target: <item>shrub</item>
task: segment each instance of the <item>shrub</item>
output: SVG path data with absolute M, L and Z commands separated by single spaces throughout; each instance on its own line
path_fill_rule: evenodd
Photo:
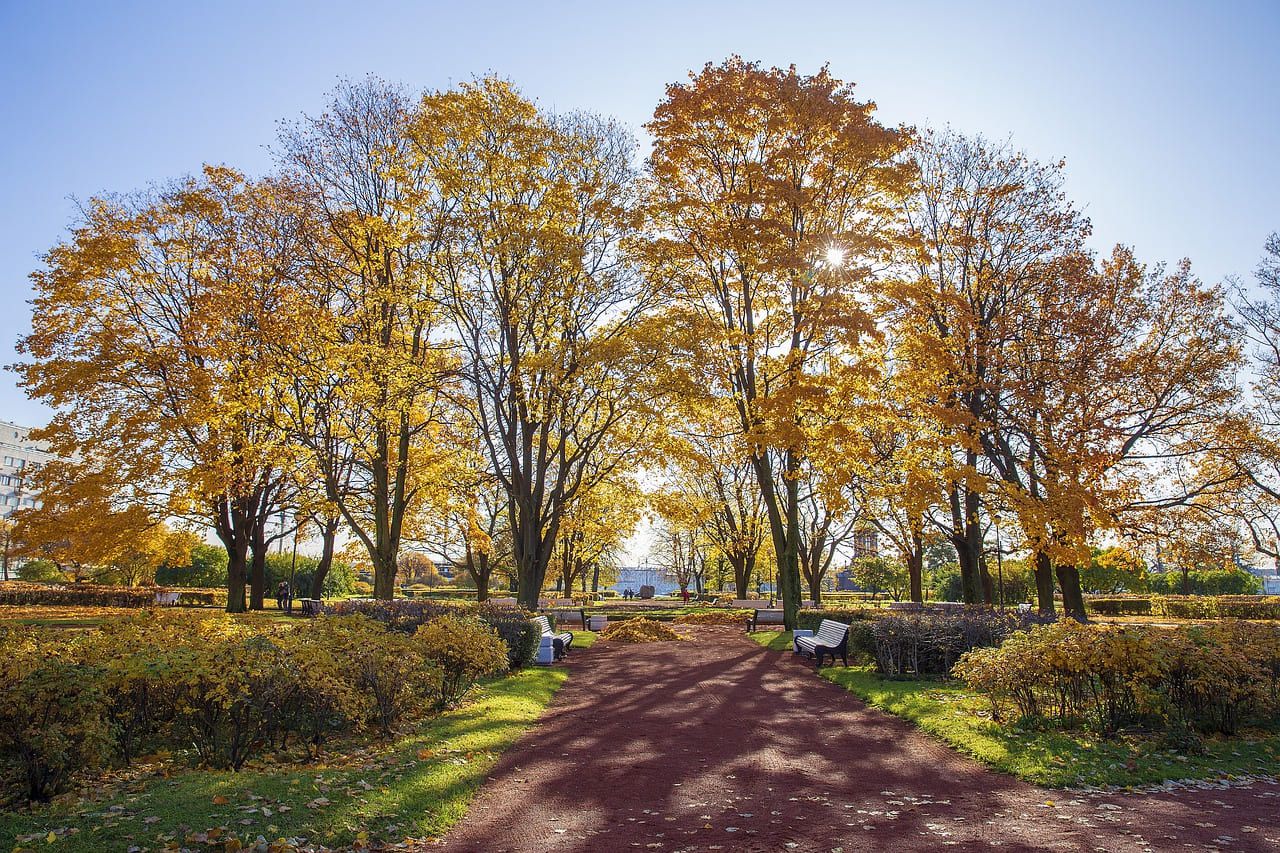
M 388 734 L 416 708 L 423 703 L 434 705 L 439 703 L 442 675 L 439 668 L 424 658 L 420 645 L 403 632 L 388 630 L 366 616 L 325 616 L 315 620 L 313 629 L 319 636 L 319 641 L 337 654 L 357 690 L 369 700 L 368 719 Z
M 625 643 L 642 643 L 680 640 L 679 635 L 667 624 L 644 618 L 635 618 L 620 622 L 612 622 L 603 629 L 601 639 Z
M 507 666 L 511 669 L 520 669 L 532 663 L 536 656 L 540 641 L 540 630 L 531 623 L 529 613 L 517 607 L 491 604 L 486 602 L 478 607 L 477 612 L 481 620 L 495 630 L 506 646 L 507 654 Z
M 5 686 L 0 693 L 0 753 L 17 764 L 21 770 L 29 798 L 44 801 L 65 789 L 74 771 L 95 768 L 105 761 L 113 745 L 98 673 L 94 668 L 77 663 L 66 642 L 42 642 L 33 637 L 9 632 L 0 635 L 0 682 Z
M 50 582 L 63 583 L 67 582 L 67 577 L 57 566 L 53 561 L 45 559 L 35 559 L 23 563 L 16 568 L 16 575 L 19 580 L 34 583 L 46 583 Z
M 1106 598 L 1094 597 L 1086 600 L 1086 607 L 1089 612 L 1101 615 L 1126 615 L 1143 616 L 1152 614 L 1152 602 L 1151 598 L 1131 597 L 1110 597 Z
M 530 663 L 536 654 L 540 635 L 529 622 L 533 614 L 514 606 L 493 604 L 489 602 L 482 604 L 424 599 L 395 599 L 390 601 L 352 600 L 335 602 L 327 606 L 326 611 L 333 615 L 362 615 L 384 624 L 392 630 L 408 634 L 415 632 L 419 626 L 446 615 L 475 615 L 495 629 L 508 646 L 508 660 L 510 668 L 519 668 Z
M 1217 600 L 1207 596 L 1166 596 L 1160 599 L 1159 609 L 1168 617 L 1177 618 L 1193 619 L 1212 618 L 1217 615 Z
M 998 720 L 1005 705 L 1012 705 L 1022 719 L 1048 718 L 1065 725 L 1083 724 L 1109 734 L 1128 724 L 1149 722 L 1230 735 L 1251 717 L 1273 722 L 1278 710 L 1276 682 L 1280 675 L 1280 630 L 1247 622 L 1162 629 L 1120 629 L 1063 622 L 1012 635 L 999 648 L 979 649 L 966 654 L 953 670 L 971 686 L 988 694 Z
M 436 662 L 442 670 L 442 678 L 439 701 L 441 708 L 456 705 L 470 688 L 477 678 L 506 671 L 508 664 L 507 646 L 493 628 L 477 618 L 467 617 L 443 616 L 419 627 L 414 637 L 425 657 Z
M 21 606 L 38 605 L 123 607 L 145 607 L 153 605 L 156 588 L 135 588 L 104 586 L 89 584 L 43 584 L 19 582 L 2 582 L 0 586 L 0 604 Z
M 929 676 L 948 676 L 955 663 L 964 653 L 976 648 L 999 645 L 1006 637 L 1039 621 L 1040 617 L 1030 614 L 1018 614 L 986 608 L 969 607 L 960 609 L 932 610 L 904 615 L 890 614 L 877 619 L 871 625 L 875 661 L 881 674 L 892 677 L 906 675 Z

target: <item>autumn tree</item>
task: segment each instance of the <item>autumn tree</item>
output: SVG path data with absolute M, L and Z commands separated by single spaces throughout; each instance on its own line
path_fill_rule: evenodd
M 632 141 L 618 125 L 587 115 L 553 116 L 541 111 L 504 80 L 486 78 L 425 97 L 410 130 L 418 167 L 431 176 L 432 187 L 417 194 L 417 205 L 442 207 L 446 250 L 437 271 L 440 298 L 461 357 L 460 375 L 493 472 L 508 494 L 508 517 L 520 604 L 535 608 L 569 509 L 578 496 L 638 453 L 652 399 L 647 378 L 657 359 L 648 337 L 657 332 L 640 318 L 647 304 L 644 282 L 620 252 L 620 243 L 634 231 Z
M 32 275 L 35 291 L 32 334 L 22 340 L 19 351 L 30 359 L 18 366 L 24 389 L 58 411 L 43 435 L 57 456 L 89 460 L 135 491 L 153 513 L 191 518 L 211 525 L 229 552 L 229 611 L 244 610 L 250 547 L 265 549 L 267 520 L 277 504 L 288 453 L 265 411 L 275 405 L 260 352 L 270 331 L 269 299 L 285 285 L 294 251 L 293 234 L 276 230 L 270 212 L 271 185 L 251 183 L 231 169 L 208 166 L 201 175 L 130 197 L 93 199 L 69 239 L 44 255 L 45 267 Z M 254 604 L 261 605 L 261 583 L 254 584 Z
M 672 84 L 647 127 L 655 139 L 648 165 L 648 211 L 651 235 L 646 251 L 652 277 L 664 284 L 676 304 L 669 321 L 687 364 L 699 366 L 710 390 L 732 403 L 762 498 L 779 568 L 786 626 L 794 629 L 801 593 L 799 570 L 801 474 L 816 419 L 832 414 L 822 408 L 835 375 L 861 368 L 860 350 L 875 327 L 859 296 L 885 265 L 897 240 L 900 203 L 910 184 L 911 168 L 900 158 L 910 139 L 905 131 L 883 127 L 871 117 L 875 105 L 856 100 L 851 89 L 824 70 L 807 77 L 792 69 L 769 69 L 734 57 L 717 66 L 709 64 L 686 84 Z M 849 399 L 842 415 L 851 417 L 857 406 Z
M 290 437 L 309 451 L 308 463 L 323 483 L 324 503 L 337 512 L 368 551 L 373 568 L 375 597 L 392 598 L 401 543 L 425 499 L 433 468 L 445 461 L 439 432 L 448 401 L 444 393 L 455 361 L 448 347 L 439 340 L 440 312 L 434 288 L 443 251 L 442 217 L 429 199 L 439 196 L 414 151 L 410 135 L 417 104 L 398 87 L 370 78 L 340 85 L 322 114 L 285 127 L 281 141 L 281 163 L 299 187 L 299 203 L 307 229 L 307 259 L 295 281 L 307 305 L 291 316 L 292 328 L 276 342 L 278 374 L 287 379 L 280 391 L 293 399 L 288 421 Z

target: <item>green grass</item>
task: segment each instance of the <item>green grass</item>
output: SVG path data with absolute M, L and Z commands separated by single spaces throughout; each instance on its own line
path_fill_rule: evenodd
M 1124 787 L 1184 779 L 1214 779 L 1225 775 L 1274 774 L 1280 763 L 1280 735 L 1269 731 L 1231 738 L 1206 738 L 1202 753 L 1181 753 L 1162 748 L 1157 735 L 1147 734 L 1103 738 L 1086 732 L 996 724 L 991 718 L 989 702 L 959 682 L 926 680 L 888 680 L 880 678 L 870 667 L 831 667 L 820 669 L 820 676 L 841 686 L 878 709 L 902 717 L 966 755 L 1027 782 L 1048 787 L 1101 786 Z M 750 635 L 759 644 L 775 651 L 791 650 L 790 632 L 764 631 Z
M 29 849 L 90 852 L 126 849 L 131 846 L 158 849 L 170 842 L 203 847 L 200 833 L 220 839 L 300 838 L 329 847 L 351 844 L 362 838 L 387 842 L 439 836 L 463 815 L 475 789 L 482 783 L 498 758 L 538 717 L 567 677 L 566 669 L 534 667 L 476 688 L 468 705 L 427 721 L 414 734 L 305 766 L 254 766 L 239 773 L 183 769 L 166 778 L 153 775 L 103 788 L 90 798 L 74 797 L 23 813 L 0 813 L 0 850 Z M 582 643 L 588 647 L 595 636 L 582 636 Z

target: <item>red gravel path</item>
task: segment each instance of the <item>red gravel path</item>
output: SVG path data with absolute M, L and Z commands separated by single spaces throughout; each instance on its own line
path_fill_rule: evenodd
M 897 718 L 870 709 L 846 691 L 816 677 L 800 658 L 765 651 L 734 629 L 705 629 L 696 641 L 625 646 L 606 643 L 570 655 L 572 675 L 536 728 L 503 756 L 466 816 L 437 849 L 485 853 L 607 851 L 821 851 L 977 849 L 1084 851 L 1202 850 L 1280 850 L 1280 785 L 1123 796 L 1082 795 L 1036 789 L 960 756 Z

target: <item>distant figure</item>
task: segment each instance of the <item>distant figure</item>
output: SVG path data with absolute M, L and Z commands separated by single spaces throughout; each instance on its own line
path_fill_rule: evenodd
M 681 594 L 683 601 L 683 603 L 687 605 L 690 597 L 689 592 L 687 587 L 681 587 Z
M 281 581 L 278 585 L 276 592 L 277 607 L 280 610 L 291 613 L 291 593 L 288 581 Z

